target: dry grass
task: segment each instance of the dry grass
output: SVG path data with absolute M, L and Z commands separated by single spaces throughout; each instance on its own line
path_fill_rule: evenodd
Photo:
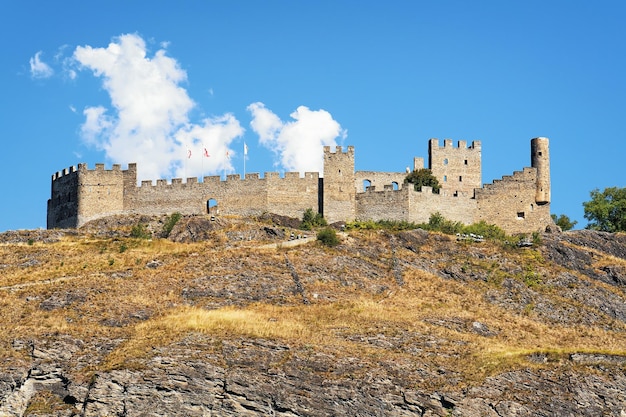
M 423 258 L 437 260 L 445 254 L 452 263 L 476 270 L 489 271 L 496 277 L 503 262 L 549 273 L 552 267 L 535 251 L 512 251 L 503 255 L 497 245 L 480 246 L 481 256 L 471 258 L 455 252 L 455 242 L 444 239 L 425 243 L 417 254 L 401 248 L 392 249 L 386 234 L 375 231 L 365 231 L 347 239 L 341 248 L 331 249 L 315 245 L 261 252 L 245 246 L 225 251 L 211 243 L 178 244 L 162 239 L 106 239 L 67 237 L 55 244 L 0 245 L 0 321 L 0 355 L 6 359 L 24 354 L 12 348 L 13 340 L 26 338 L 41 339 L 68 335 L 82 340 L 106 337 L 125 340 L 101 362 L 101 368 L 118 368 L 138 363 L 152 355 L 153 349 L 170 345 L 193 333 L 205 334 L 216 340 L 243 338 L 276 340 L 294 346 L 307 346 L 321 352 L 327 351 L 336 356 L 355 357 L 366 356 L 415 364 L 431 361 L 435 366 L 445 366 L 465 376 L 466 380 L 478 380 L 494 373 L 522 366 L 540 366 L 527 361 L 530 354 L 541 353 L 560 358 L 574 352 L 604 353 L 626 355 L 626 327 L 622 324 L 610 332 L 599 327 L 555 325 L 488 303 L 484 296 L 497 282 L 462 282 L 443 279 L 417 268 L 403 268 L 403 286 L 395 281 L 392 258 L 416 262 Z M 226 289 L 232 298 L 209 296 L 192 305 L 182 295 L 184 289 L 197 285 L 197 280 L 206 281 L 212 290 Z M 309 304 L 293 291 L 294 283 L 285 263 L 286 256 L 293 264 L 305 289 Z M 472 322 L 481 322 L 497 335 L 485 338 L 470 329 Z M 247 297 L 255 292 L 282 295 L 273 302 Z M 236 286 L 240 276 L 259 277 L 250 288 Z M 44 309 L 41 304 L 54 297 L 65 301 L 59 307 Z M 209 309 L 201 307 L 203 301 L 223 304 L 230 301 L 238 305 Z M 623 261 L 600 258 L 598 264 L 624 265 Z M 385 348 L 367 342 L 370 338 L 387 340 Z M 145 266 L 153 260 L 159 261 L 156 269 Z

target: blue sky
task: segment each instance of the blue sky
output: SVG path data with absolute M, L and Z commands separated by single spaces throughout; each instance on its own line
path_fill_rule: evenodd
M 209 1 L 154 2 L 5 1 L 0 6 L 0 33 L 5 41 L 1 68 L 0 132 L 3 139 L 2 212 L 0 230 L 45 228 L 51 174 L 84 161 L 87 165 L 139 162 L 141 180 L 244 172 L 243 143 L 248 146 L 245 172 L 312 170 L 320 163 L 315 150 L 324 144 L 355 145 L 357 170 L 403 171 L 415 156 L 427 157 L 428 139 L 481 140 L 484 184 L 530 165 L 530 139 L 541 135 L 551 139 L 552 213 L 567 215 L 585 227 L 582 204 L 593 188 L 626 187 L 624 171 L 626 103 L 626 3 L 621 1 L 383 1 Z M 206 147 L 210 157 L 201 157 Z

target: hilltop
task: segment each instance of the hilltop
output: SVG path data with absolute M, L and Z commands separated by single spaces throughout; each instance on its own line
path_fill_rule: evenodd
M 538 234 L 530 248 L 503 241 L 474 241 L 422 230 L 350 230 L 339 233 L 342 242 L 332 249 L 314 240 L 315 232 L 299 231 L 297 219 L 266 215 L 257 218 L 185 216 L 168 230 L 169 217 L 127 216 L 102 218 L 78 229 L 13 231 L 0 234 L 0 416 L 172 416 L 243 415 L 310 416 L 343 415 L 468 416 L 626 416 L 626 235 L 586 231 Z

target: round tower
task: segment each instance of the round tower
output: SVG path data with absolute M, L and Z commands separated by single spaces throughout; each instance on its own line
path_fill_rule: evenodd
M 537 204 L 545 204 L 550 203 L 550 170 L 549 147 L 549 139 L 544 137 L 538 137 L 531 140 L 531 166 L 537 169 L 536 190 L 536 195 L 535 199 Z

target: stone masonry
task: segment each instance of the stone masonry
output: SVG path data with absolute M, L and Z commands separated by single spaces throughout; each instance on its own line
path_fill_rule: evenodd
M 52 175 L 51 197 L 48 201 L 47 228 L 76 228 L 94 219 L 117 214 L 136 214 L 157 215 L 174 213 L 249 216 L 270 212 L 299 219 L 308 207 L 322 214 L 329 223 L 356 220 L 394 220 L 420 223 L 428 221 L 432 213 L 439 212 L 447 219 L 469 224 L 481 221 L 497 225 L 509 233 L 526 233 L 543 230 L 554 224 L 550 216 L 549 142 L 547 138 L 531 139 L 531 165 L 483 186 L 481 182 L 481 143 L 474 140 L 469 146 L 462 140 L 455 147 L 451 140 L 445 139 L 442 147 L 436 138 L 429 141 L 428 167 L 441 183 L 441 190 L 437 195 L 427 186 L 416 192 L 411 185 L 404 182 L 408 169 L 398 172 L 355 171 L 354 147 L 349 146 L 345 152 L 342 147 L 324 147 L 324 162 L 323 177 L 318 172 L 288 172 L 282 177 L 276 172 L 265 173 L 263 177 L 256 173 L 247 174 L 243 180 L 238 174 L 229 176 L 224 180 L 217 176 L 182 179 L 143 181 L 138 186 L 136 164 L 129 164 L 125 171 L 117 164 L 107 171 L 101 163 L 91 170 L 83 163 Z M 424 166 L 423 158 L 414 158 L 414 170 Z

